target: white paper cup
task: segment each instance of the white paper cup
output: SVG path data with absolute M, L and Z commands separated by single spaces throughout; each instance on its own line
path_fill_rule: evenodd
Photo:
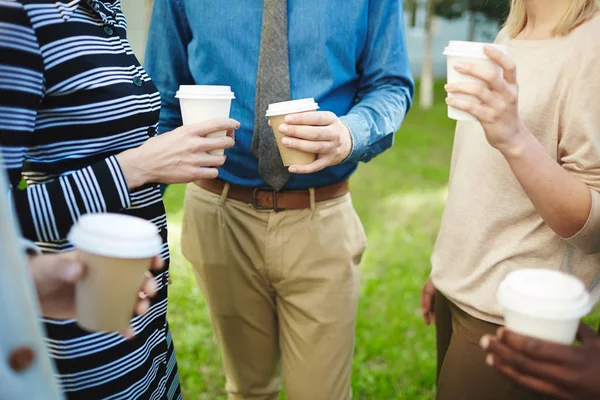
M 499 287 L 497 297 L 505 312 L 505 325 L 510 330 L 531 337 L 563 344 L 571 345 L 574 341 L 581 318 L 590 312 L 592 307 L 589 294 L 581 281 L 574 277 L 558 271 L 543 269 L 521 269 L 508 274 Z
M 138 296 L 139 289 L 151 264 L 151 259 L 162 251 L 162 243 L 155 225 L 148 221 L 135 217 L 118 214 L 89 214 L 81 217 L 71 230 L 68 236 L 69 241 L 76 247 L 79 259 L 86 267 L 86 275 L 76 284 L 76 304 L 77 322 L 83 328 L 90 331 L 123 331 L 128 328 Z
M 286 148 L 282 143 L 282 139 L 286 136 L 279 131 L 280 126 L 284 121 L 285 116 L 291 114 L 315 111 L 320 108 L 313 98 L 304 99 L 296 100 L 270 104 L 265 116 L 270 118 L 274 133 L 276 137 L 277 143 L 284 166 L 299 165 L 304 165 L 312 163 L 316 158 L 316 154 L 303 152 L 295 149 Z
M 484 46 L 490 44 L 486 43 L 459 41 L 450 41 L 448 47 L 446 47 L 443 53 L 447 58 L 447 83 L 468 82 L 482 82 L 482 81 L 469 75 L 462 74 L 455 69 L 456 63 L 468 63 L 481 65 L 501 71 L 501 68 L 491 61 L 484 53 Z M 452 107 L 448 106 L 448 118 L 459 121 L 477 121 L 477 119 L 470 114 Z M 448 97 L 453 97 L 462 98 L 479 104 L 480 102 L 477 98 L 468 95 L 448 93 Z M 492 45 L 506 53 L 508 49 L 503 45 Z
M 175 97 L 179 97 L 183 123 L 185 125 L 200 123 L 209 120 L 219 118 L 228 118 L 230 115 L 231 101 L 236 97 L 229 86 L 191 85 L 181 85 Z M 221 131 L 207 135 L 207 137 L 220 137 L 226 135 L 226 131 Z M 208 153 L 215 155 L 224 155 L 224 149 L 219 149 Z

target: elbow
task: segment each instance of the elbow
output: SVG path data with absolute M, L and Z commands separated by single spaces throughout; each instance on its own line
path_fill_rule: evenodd
M 588 219 L 576 233 L 569 235 L 568 234 L 562 235 L 558 232 L 557 233 L 568 243 L 586 255 L 594 255 L 600 253 L 600 223 Z
M 594 190 L 590 190 L 591 198 L 591 202 L 588 213 L 584 214 L 581 218 L 573 218 L 570 225 L 570 229 L 566 227 L 565 232 L 556 232 L 570 244 L 587 255 L 600 254 L 600 194 Z
M 593 255 L 600 254 L 600 237 L 599 235 L 597 240 L 584 242 L 579 242 L 569 239 L 566 241 L 570 244 L 580 250 L 583 254 L 588 255 Z M 600 235 L 600 231 L 599 234 Z

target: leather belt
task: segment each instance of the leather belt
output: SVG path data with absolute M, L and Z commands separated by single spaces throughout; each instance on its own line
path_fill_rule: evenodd
M 306 209 L 311 207 L 311 197 L 310 190 L 293 190 L 276 192 L 270 188 L 254 188 L 235 185 L 230 185 L 227 195 L 228 198 L 250 204 L 257 210 L 262 210 L 279 211 L 293 209 Z M 320 202 L 330 200 L 341 197 L 349 192 L 349 184 L 347 180 L 340 183 L 314 189 L 315 202 Z M 226 184 L 223 180 L 216 179 L 214 180 L 204 180 L 196 181 L 195 184 L 204 189 L 216 194 L 222 194 Z

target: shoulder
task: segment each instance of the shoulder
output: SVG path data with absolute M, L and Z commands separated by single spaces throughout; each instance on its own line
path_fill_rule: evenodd
M 570 33 L 566 38 L 569 42 L 569 46 L 576 51 L 575 58 L 578 59 L 579 69 L 582 73 L 589 74 L 588 78 L 600 83 L 600 75 L 598 71 L 600 68 L 600 39 L 600 16 L 597 16 L 583 24 Z
M 24 6 L 22 1 L 16 0 L 0 0 L 0 11 L 1 11 L 0 15 L 1 15 L 6 12 L 10 12 L 12 10 L 24 10 Z
M 496 44 L 505 44 L 511 39 L 509 34 L 508 33 L 508 29 L 505 27 L 503 27 L 498 34 L 494 42 Z
M 0 24 L 0 43 L 4 37 L 6 39 L 11 36 L 11 32 L 18 31 L 29 35 L 33 34 L 33 29 L 31 29 L 31 22 L 26 10 L 26 6 L 23 0 L 0 0 Z

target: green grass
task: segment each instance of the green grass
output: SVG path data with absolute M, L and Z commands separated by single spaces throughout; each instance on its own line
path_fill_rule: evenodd
M 361 301 L 357 326 L 357 340 L 353 379 L 354 398 L 360 400 L 432 399 L 434 395 L 435 369 L 435 341 L 433 329 L 424 326 L 419 311 L 419 295 L 421 287 L 429 272 L 429 258 L 439 225 L 446 192 L 454 125 L 446 116 L 443 87 L 436 85 L 437 103 L 432 110 L 424 112 L 415 104 L 397 136 L 393 148 L 370 163 L 360 166 L 351 183 L 354 202 L 369 237 L 369 246 L 362 265 Z M 169 319 L 174 337 L 185 399 L 214 400 L 226 399 L 219 353 L 212 339 L 209 316 L 189 264 L 180 253 L 179 235 L 181 226 L 184 186 L 171 186 L 165 197 L 169 220 L 173 283 L 170 289 Z

